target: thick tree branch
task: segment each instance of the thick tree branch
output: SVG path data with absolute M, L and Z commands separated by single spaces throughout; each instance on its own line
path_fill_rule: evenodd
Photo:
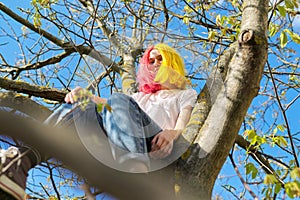
M 213 186 L 208 186 L 208 183 L 214 183 L 214 177 L 209 180 L 205 179 L 206 183 L 204 184 L 203 182 L 195 184 L 194 183 L 199 181 L 198 177 L 199 175 L 199 170 L 201 169 L 201 165 L 210 166 L 210 164 L 204 161 L 199 158 L 200 147 L 197 143 L 196 138 L 203 137 L 199 131 L 203 125 L 211 109 L 212 104 L 216 101 L 217 96 L 224 84 L 223 80 L 227 73 L 229 64 L 236 52 L 238 47 L 237 43 L 234 43 L 221 55 L 218 64 L 214 67 L 214 71 L 212 72 L 200 94 L 199 94 L 197 102 L 194 108 L 189 122 L 183 132 L 183 136 L 187 142 L 192 144 L 185 154 L 179 159 L 177 163 L 176 174 L 177 179 L 175 180 L 176 184 L 180 186 L 181 190 L 178 195 L 183 197 L 184 199 L 186 194 L 194 193 L 194 198 L 196 199 L 200 196 L 204 199 L 210 199 L 209 188 Z M 211 172 L 201 171 L 201 173 L 207 173 L 207 177 L 211 176 Z M 197 194 L 194 192 L 197 191 Z
M 120 199 L 136 199 L 151 200 L 155 199 L 160 200 L 172 200 L 176 197 L 168 190 L 170 181 L 167 175 L 157 172 L 146 174 L 132 174 L 118 171 L 108 167 L 93 157 L 85 147 L 77 134 L 68 129 L 61 129 L 53 127 L 49 127 L 24 118 L 1 111 L 0 112 L 0 132 L 19 139 L 35 148 L 44 155 L 54 156 L 83 177 L 87 178 L 90 184 L 107 192 Z M 17 120 L 18 126 L 14 125 Z M 75 151 L 77 155 L 73 155 Z
M 190 120 L 186 128 L 183 132 L 184 138 L 191 143 L 193 143 L 195 139 L 198 135 L 199 131 L 203 124 L 211 108 L 211 106 L 214 102 L 223 85 L 224 85 L 224 80 L 226 76 L 228 69 L 229 64 L 235 54 L 237 50 L 237 43 L 233 43 L 220 57 L 218 62 L 202 90 L 199 95 Z
M 31 117 L 38 120 L 43 121 L 52 113 L 49 109 L 37 103 L 29 98 L 22 95 L 11 92 L 0 92 L 0 106 L 9 107 L 15 110 L 21 111 L 21 112 L 26 114 Z
M 67 93 L 67 91 L 60 91 L 56 89 L 48 88 L 41 86 L 32 85 L 28 83 L 21 81 L 15 81 L 5 78 L 0 77 L 0 88 L 7 89 L 5 90 L 15 91 L 19 93 L 23 93 L 33 96 L 44 98 L 50 100 L 61 102 L 64 102 L 64 98 Z

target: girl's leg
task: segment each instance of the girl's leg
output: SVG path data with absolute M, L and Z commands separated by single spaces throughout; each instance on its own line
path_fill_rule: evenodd
M 103 124 L 108 136 L 110 142 L 113 155 L 116 160 L 120 163 L 124 163 L 130 160 L 134 160 L 143 162 L 149 165 L 149 161 L 148 152 L 150 151 L 151 143 L 151 138 L 162 130 L 138 105 L 132 98 L 124 94 L 120 93 L 114 93 L 107 101 L 107 102 L 111 108 L 109 111 L 106 107 L 102 113 L 103 120 Z
M 52 113 L 44 122 L 46 124 L 53 126 L 57 125 L 62 119 L 68 117 L 68 118 L 72 118 L 72 116 L 71 111 L 76 107 L 71 104 L 63 104 L 63 105 Z

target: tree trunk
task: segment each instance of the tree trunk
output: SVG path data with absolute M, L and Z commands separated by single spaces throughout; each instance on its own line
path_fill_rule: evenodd
M 241 30 L 238 41 L 238 47 L 234 56 L 228 67 L 228 71 L 223 84 L 221 84 L 220 92 L 210 110 L 206 119 L 189 151 L 190 153 L 179 161 L 176 174 L 177 178 L 177 189 L 182 200 L 186 194 L 193 194 L 193 199 L 210 199 L 215 181 L 233 145 L 245 115 L 254 97 L 257 95 L 259 88 L 264 66 L 267 59 L 267 39 L 266 35 L 267 27 L 267 15 L 268 1 L 262 0 L 249 0 L 244 2 L 244 6 Z

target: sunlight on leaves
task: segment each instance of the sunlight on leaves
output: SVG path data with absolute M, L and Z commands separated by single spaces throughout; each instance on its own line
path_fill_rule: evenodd
M 273 184 L 277 182 L 277 180 L 275 176 L 271 174 L 267 174 L 265 177 L 264 181 L 262 182 L 267 185 Z
M 256 167 L 255 167 L 253 163 L 248 163 L 245 165 L 246 171 L 246 175 L 250 174 L 251 172 L 252 176 L 252 179 L 255 179 L 257 177 L 258 171 Z
M 284 48 L 286 45 L 288 41 L 286 33 L 283 31 L 282 31 L 280 35 L 280 44 L 281 48 Z
M 300 168 L 297 167 L 293 169 L 290 173 L 292 179 L 297 180 L 295 179 L 300 178 Z
M 297 181 L 293 181 L 295 182 L 291 182 L 287 183 L 284 185 L 285 189 L 286 192 L 289 197 L 292 198 L 300 197 L 300 183 Z

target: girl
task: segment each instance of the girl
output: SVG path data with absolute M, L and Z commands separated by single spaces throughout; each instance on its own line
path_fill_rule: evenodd
M 158 165 L 152 160 L 163 159 L 169 156 L 173 149 L 174 142 L 178 139 L 189 120 L 197 95 L 196 91 L 192 89 L 187 89 L 188 81 L 185 77 L 185 70 L 183 60 L 176 50 L 165 44 L 158 44 L 148 48 L 141 59 L 139 69 L 137 74 L 138 92 L 130 96 L 120 93 L 113 93 L 110 98 L 105 99 L 95 96 L 91 97 L 95 103 L 108 104 L 111 111 L 107 110 L 107 107 L 100 113 L 99 122 L 103 128 L 109 140 L 114 159 L 121 163 L 128 163 L 128 161 L 140 161 L 129 165 L 132 172 L 140 172 L 158 169 L 167 164 Z M 65 101 L 72 104 L 76 102 L 77 97 L 82 88 L 76 88 L 66 95 Z M 169 163 L 180 156 L 178 154 L 176 158 L 168 158 Z M 137 163 L 144 163 L 145 167 L 142 165 Z

